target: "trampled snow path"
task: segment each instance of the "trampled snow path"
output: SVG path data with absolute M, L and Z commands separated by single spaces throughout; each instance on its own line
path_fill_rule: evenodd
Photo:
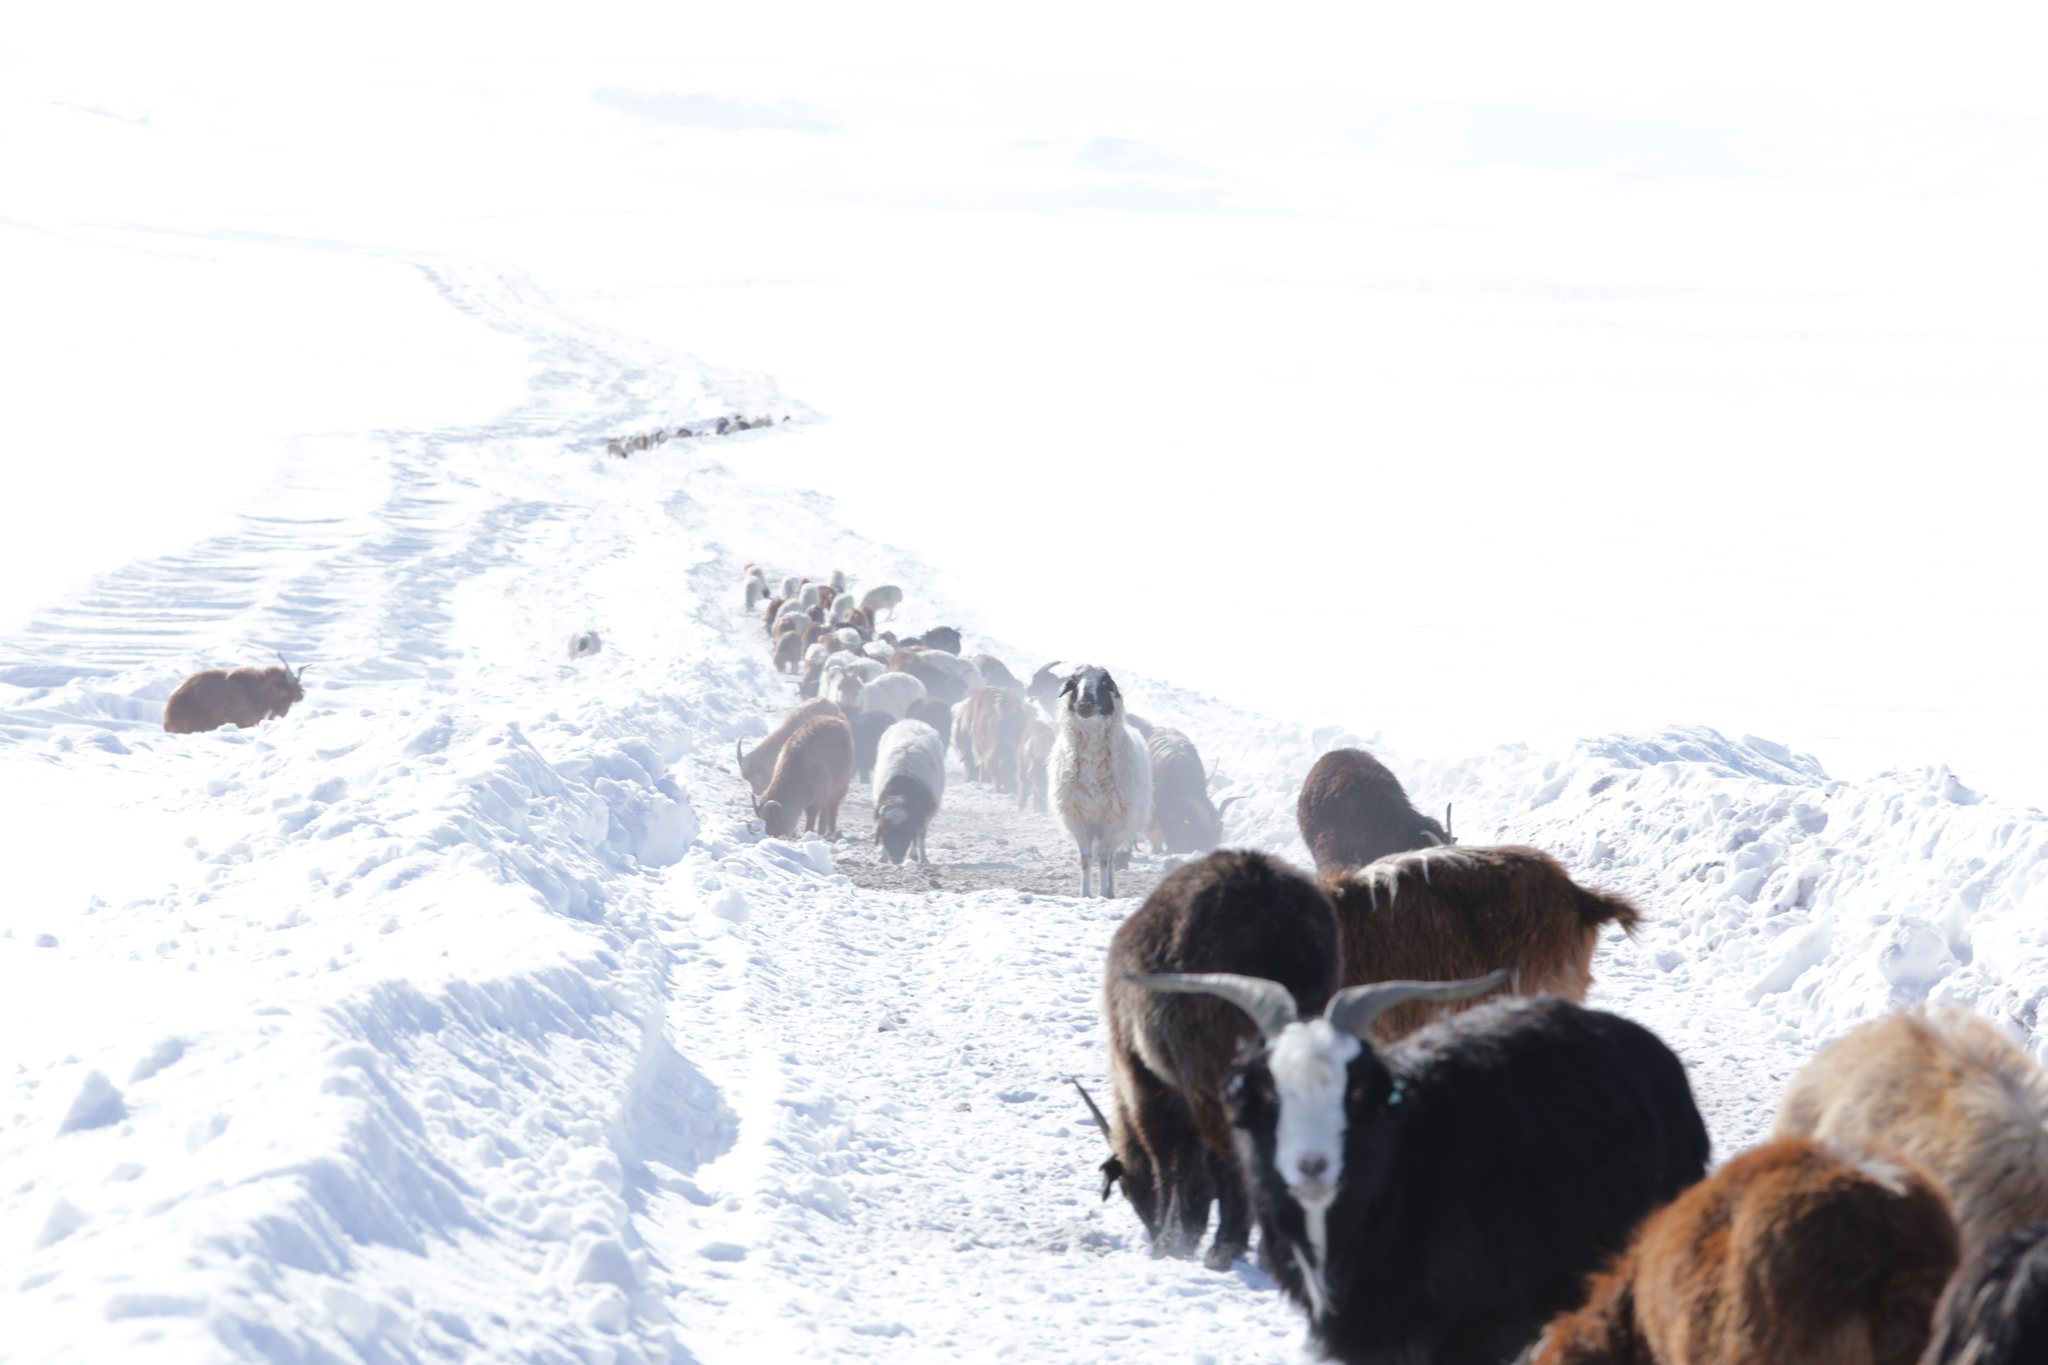
M 821 499 L 770 490 L 736 473 L 802 430 L 727 438 L 716 461 L 676 443 L 625 463 L 595 457 L 603 432 L 774 398 L 769 380 L 683 369 L 559 313 L 517 278 L 445 261 L 430 267 L 447 302 L 532 348 L 532 401 L 491 426 L 309 439 L 240 532 L 112 576 L 0 646 L 0 762 L 28 866 L 0 935 L 0 1019 L 10 1090 L 0 1117 L 0 1356 L 10 1359 L 438 1359 L 1104 1358 L 1115 1352 L 1236 1362 L 1297 1359 L 1300 1320 L 1255 1274 L 1151 1262 L 1129 1211 L 1095 1199 L 1100 1141 L 1063 1078 L 1103 1079 L 1096 997 L 1103 947 L 1129 906 L 1001 889 L 859 889 L 834 870 L 831 848 L 752 834 L 730 750 L 795 699 L 735 591 L 742 561 L 906 586 L 909 625 L 952 621 L 1017 666 L 1059 653 L 1012 651 L 914 559 L 841 527 Z M 1723 1156 L 1765 1128 L 1783 1078 L 1826 1035 L 1901 1002 L 1953 999 L 2012 1024 L 2041 1055 L 2038 1013 L 2048 986 L 2042 816 L 1979 802 L 1939 770 L 1848 787 L 1768 743 L 1693 730 L 1398 766 L 1423 805 L 1454 799 L 1462 837 L 1537 842 L 1649 910 L 1642 940 L 1603 946 L 1597 1002 L 1645 1020 L 1685 1055 Z M 1251 717 L 1112 660 L 1136 711 L 1192 734 L 1238 794 L 1229 836 L 1300 855 L 1291 805 L 1307 763 L 1343 737 Z M 311 665 L 307 702 L 259 730 L 177 738 L 157 729 L 162 700 L 186 670 L 277 649 Z M 572 666 L 562 655 L 570 631 L 596 625 L 606 651 Z M 990 799 L 959 794 L 956 811 L 1000 819 Z

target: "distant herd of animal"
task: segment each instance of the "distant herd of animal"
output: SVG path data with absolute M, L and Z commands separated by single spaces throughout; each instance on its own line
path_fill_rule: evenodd
M 778 668 L 797 676 L 804 700 L 739 763 L 769 835 L 836 834 L 838 809 L 856 775 L 873 783 L 877 839 L 893 861 L 926 860 L 925 835 L 942 797 L 949 744 L 968 775 L 1054 810 L 1077 842 L 1084 894 L 1113 895 L 1117 855 L 1143 831 L 1167 851 L 1206 854 L 1172 869 L 1111 938 L 1102 995 L 1113 1090 L 1109 1114 L 1080 1091 L 1110 1147 L 1100 1193 L 1127 1198 L 1158 1256 L 1193 1255 L 1217 1218 L 1204 1261 L 1225 1269 L 1250 1251 L 1307 1316 L 1312 1340 L 1333 1360 L 1400 1365 L 2048 1365 L 2048 1075 L 1995 1025 L 1963 1009 L 1898 1012 L 1823 1047 L 1789 1083 L 1771 1140 L 1708 1171 L 1709 1139 L 1680 1058 L 1640 1023 L 1583 1006 L 1603 925 L 1634 934 L 1643 915 L 1628 899 L 1579 885 L 1553 857 L 1528 846 L 1457 846 L 1446 823 L 1415 811 L 1395 774 L 1356 748 L 1322 754 L 1304 778 L 1295 813 L 1315 874 L 1260 851 L 1222 849 L 1222 820 L 1187 737 L 1130 717 L 1111 675 L 1094 665 L 1047 665 L 1026 686 L 989 654 L 962 658 L 960 632 L 944 627 L 901 640 L 876 626 L 904 597 L 893 585 L 854 597 L 841 574 L 816 582 L 745 569 L 745 608 L 763 606 Z
M 700 423 L 696 427 L 680 426 L 671 431 L 663 426 L 650 432 L 607 438 L 606 454 L 620 458 L 629 458 L 633 453 L 646 451 L 665 443 L 671 438 L 688 439 L 727 435 L 754 429 L 763 429 L 776 424 L 776 419 L 765 415 L 751 419 L 734 416 L 723 416 Z M 785 416 L 780 420 L 786 422 L 790 419 Z

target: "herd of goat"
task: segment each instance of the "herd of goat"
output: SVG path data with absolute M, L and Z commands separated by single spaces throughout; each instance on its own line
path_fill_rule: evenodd
M 1770 1141 L 1708 1171 L 1709 1139 L 1680 1058 L 1643 1025 L 1584 1005 L 1603 927 L 1634 935 L 1642 913 L 1626 898 L 1585 887 L 1540 849 L 1458 846 L 1447 825 L 1415 810 L 1394 773 L 1361 749 L 1326 752 L 1306 775 L 1295 810 L 1313 875 L 1261 851 L 1226 850 L 1199 754 L 1184 734 L 1131 717 L 1113 678 L 1098 666 L 1047 665 L 1026 685 L 989 654 L 964 657 L 957 629 L 899 639 L 876 624 L 903 601 L 896 587 L 851 594 L 843 577 L 770 581 L 748 565 L 744 604 L 764 612 L 778 668 L 797 677 L 803 701 L 739 763 L 769 835 L 836 834 L 838 809 L 856 775 L 873 783 L 877 841 L 893 861 L 926 860 L 925 835 L 943 797 L 949 747 L 967 775 L 1057 814 L 1077 843 L 1083 894 L 1112 895 L 1119 856 L 1142 833 L 1166 853 L 1203 854 L 1172 869 L 1112 937 L 1102 1000 L 1113 1089 L 1108 1113 L 1080 1089 L 1110 1148 L 1100 1193 L 1127 1199 L 1158 1256 L 1204 1255 L 1219 1270 L 1250 1252 L 1306 1314 L 1314 1342 L 1334 1360 L 1386 1365 L 2007 1365 L 2048 1362 L 2048 1076 L 1999 1028 L 1965 1010 L 1905 1011 L 1867 1024 L 1823 1049 L 1789 1083 Z

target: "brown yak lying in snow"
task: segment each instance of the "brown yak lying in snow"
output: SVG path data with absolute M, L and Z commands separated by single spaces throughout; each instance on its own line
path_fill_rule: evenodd
M 281 667 L 210 670 L 190 676 L 172 695 L 164 710 L 164 730 L 173 733 L 208 732 L 232 723 L 245 729 L 273 716 L 282 717 L 304 694 L 300 681 L 304 666 L 294 673 L 280 655 Z

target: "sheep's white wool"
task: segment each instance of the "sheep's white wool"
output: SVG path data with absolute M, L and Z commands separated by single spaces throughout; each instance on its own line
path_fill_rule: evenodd
M 921 783 L 931 795 L 935 806 L 942 800 L 945 783 L 945 746 L 937 731 L 929 725 L 915 720 L 901 720 L 889 726 L 880 741 L 873 777 L 873 789 L 878 795 L 894 776 L 905 775 Z
M 1383 899 L 1390 901 L 1397 895 L 1401 876 L 1419 876 L 1427 885 L 1432 867 L 1459 865 L 1472 866 L 1482 861 L 1478 850 L 1444 845 L 1384 857 L 1366 865 L 1352 874 L 1353 883 L 1367 891 L 1370 905 L 1377 906 Z
M 1048 770 L 1053 804 L 1066 828 L 1086 850 L 1092 841 L 1103 854 L 1132 840 L 1143 830 L 1152 810 L 1151 764 L 1143 743 L 1125 724 L 1121 703 L 1115 711 L 1082 718 L 1070 706 L 1062 704 Z
M 903 719 L 911 705 L 928 695 L 922 681 L 907 673 L 885 673 L 871 681 L 861 685 L 859 708 L 884 711 L 899 720 Z
M 1304 1209 L 1327 1207 L 1341 1179 L 1347 1117 L 1344 1103 L 1348 1069 L 1363 1047 L 1359 1039 L 1320 1019 L 1287 1027 L 1273 1045 L 1267 1059 L 1278 1101 L 1274 1159 L 1276 1170 Z M 1315 1249 L 1320 1264 L 1324 1249 L 1319 1245 Z

